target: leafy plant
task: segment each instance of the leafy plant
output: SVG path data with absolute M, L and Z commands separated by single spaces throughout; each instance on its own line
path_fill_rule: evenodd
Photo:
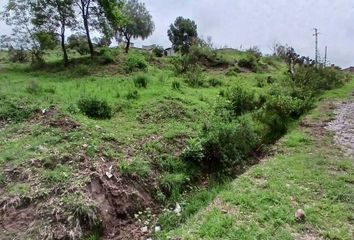
M 135 159 L 131 162 L 124 161 L 120 162 L 118 168 L 120 169 L 119 170 L 123 176 L 126 176 L 139 179 L 140 180 L 144 179 L 144 178 L 148 177 L 151 171 L 150 164 L 149 162 L 138 158 L 139 159 Z
M 147 62 L 146 61 L 142 55 L 134 54 L 130 54 L 127 59 L 126 62 L 125 69 L 127 73 L 130 73 L 134 71 L 139 70 L 146 71 L 148 66 Z
M 148 81 L 148 77 L 145 75 L 139 75 L 135 77 L 134 80 L 134 85 L 139 88 L 147 88 Z
M 130 89 L 127 94 L 126 97 L 128 100 L 137 99 L 138 99 L 139 95 L 139 92 L 136 90 L 132 90 Z
M 27 85 L 26 90 L 28 93 L 33 94 L 38 94 L 40 93 L 42 89 L 38 82 L 34 80 L 30 80 Z
M 92 118 L 101 119 L 107 119 L 111 118 L 113 114 L 112 109 L 109 105 L 106 100 L 100 100 L 96 98 L 83 98 L 78 101 L 78 106 L 81 112 L 85 114 L 87 116 Z
M 181 85 L 179 81 L 175 80 L 174 80 L 171 85 L 172 85 L 172 89 L 175 90 L 176 90 L 180 91 L 181 87 Z

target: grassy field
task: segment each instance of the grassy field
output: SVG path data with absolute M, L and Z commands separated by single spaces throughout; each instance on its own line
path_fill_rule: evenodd
M 332 134 L 323 128 L 323 125 L 333 117 L 333 109 L 331 103 L 340 100 L 347 100 L 352 93 L 354 86 L 354 81 L 342 88 L 330 91 L 324 95 L 317 108 L 300 121 L 300 128 L 296 124 L 291 131 L 279 141 L 274 150 L 274 155 L 263 159 L 259 165 L 251 167 L 247 172 L 222 189 L 218 188 L 218 194 L 210 192 L 210 203 L 190 218 L 181 226 L 171 231 L 165 231 L 158 235 L 158 239 L 203 239 L 353 239 L 354 199 L 353 183 L 354 179 L 354 167 L 353 160 L 343 156 L 339 148 L 333 145 Z M 306 217 L 304 221 L 297 221 L 294 215 L 297 209 L 305 210 Z
M 127 56 L 115 48 L 115 60 L 104 64 L 101 59 L 93 62 L 88 58 L 75 55 L 68 69 L 63 68 L 56 53 L 47 53 L 48 64 L 39 68 L 28 64 L 0 63 L 0 203 L 3 219 L 0 223 L 2 239 L 72 236 L 89 239 L 112 236 L 122 239 L 130 238 L 137 239 L 143 238 L 153 233 L 156 223 L 163 230 L 154 237 L 164 239 L 170 236 L 179 236 L 185 239 L 291 239 L 305 233 L 336 239 L 350 239 L 353 218 L 348 210 L 353 207 L 351 197 L 353 193 L 348 186 L 352 183 L 352 174 L 353 166 L 332 147 L 328 133 L 315 137 L 309 128 L 295 128 L 276 146 L 279 154 L 252 168 L 235 181 L 202 173 L 180 157 L 191 139 L 198 139 L 205 128 L 214 123 L 216 110 L 220 101 L 237 86 L 255 94 L 257 101 L 284 88 L 281 83 L 286 76 L 286 66 L 280 58 L 262 57 L 258 60 L 258 71 L 236 66 L 248 53 L 228 50 L 217 53 L 228 65 L 219 67 L 205 67 L 197 79 L 201 83 L 197 86 L 191 86 L 189 80 L 195 77 L 176 74 L 170 57 L 157 58 L 134 50 Z M 109 119 L 98 119 L 87 116 L 80 107 L 80 101 L 87 99 L 102 100 L 113 110 Z M 354 86 L 352 81 L 343 87 L 326 93 L 322 98 L 332 99 L 345 97 Z M 147 67 L 144 71 L 127 71 L 129 58 L 141 59 Z M 303 207 L 308 217 L 305 223 L 294 222 L 293 211 Z M 328 112 L 316 111 L 307 120 L 320 123 Z M 344 172 L 332 175 L 325 170 L 342 167 Z M 173 211 L 177 201 L 182 207 L 182 212 L 176 215 Z M 257 107 L 252 106 L 248 111 L 257 116 Z M 259 151 L 248 159 L 261 156 Z M 266 83 L 270 79 L 276 83 Z

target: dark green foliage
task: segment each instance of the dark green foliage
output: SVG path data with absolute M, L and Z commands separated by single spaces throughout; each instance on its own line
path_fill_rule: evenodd
M 113 49 L 107 48 L 109 47 L 105 47 L 101 49 L 99 55 L 99 61 L 103 64 L 108 64 L 113 63 L 115 62 L 114 58 L 114 54 L 112 50 Z
M 119 170 L 123 176 L 125 176 L 138 179 L 138 180 L 142 180 L 146 178 L 147 178 L 151 171 L 150 163 L 147 161 L 140 159 L 135 159 L 130 163 L 126 162 L 128 161 L 123 161 L 120 163 L 119 164 Z
M 142 88 L 147 88 L 148 81 L 148 77 L 145 75 L 139 75 L 134 78 L 134 83 L 135 87 Z
M 39 94 L 42 90 L 41 86 L 39 85 L 37 81 L 33 80 L 30 80 L 28 83 L 27 88 L 26 86 L 26 91 L 31 94 Z
M 185 75 L 185 80 L 188 85 L 192 87 L 202 87 L 204 84 L 204 80 L 205 76 L 200 66 L 198 65 L 196 65 L 188 71 Z
M 171 42 L 173 47 L 176 52 L 182 52 L 180 53 L 185 54 L 189 53 L 189 50 L 193 43 L 197 38 L 198 37 L 197 30 L 197 26 L 195 22 L 189 19 L 184 19 L 183 17 L 179 17 L 175 20 L 174 24 L 171 24 L 169 29 L 168 32 L 168 36 Z
M 248 57 L 243 58 L 238 61 L 238 66 L 244 68 L 246 68 L 252 71 L 253 72 L 257 72 L 258 70 L 258 65 L 257 58 L 253 55 L 250 54 L 246 56 Z
M 243 114 L 249 111 L 255 110 L 258 106 L 258 102 L 256 100 L 255 93 L 239 86 L 238 86 L 230 90 L 228 93 L 227 99 L 229 100 L 231 109 L 232 109 L 233 113 L 234 116 L 238 116 Z
M 85 35 L 78 35 L 72 34 L 74 35 L 69 36 L 67 42 L 68 40 L 68 48 L 71 49 L 75 50 L 81 55 L 85 55 L 90 53 L 90 51 L 88 43 Z
M 172 199 L 176 199 L 183 190 L 184 188 L 188 183 L 190 179 L 189 178 L 186 174 L 182 173 L 169 173 L 162 175 L 159 181 L 160 183 L 160 187 L 162 191 L 167 197 Z
M 22 48 L 18 49 L 10 48 L 8 52 L 9 57 L 9 61 L 14 63 L 18 62 L 20 63 L 24 63 L 29 61 L 29 57 L 27 51 L 26 51 Z
M 85 114 L 86 116 L 97 119 L 108 119 L 112 117 L 113 113 L 112 114 L 112 109 L 109 105 L 106 100 L 100 100 L 96 98 L 83 98 L 79 100 L 78 105 L 79 108 L 81 112 Z
M 82 77 L 86 76 L 90 74 L 90 67 L 86 65 L 82 64 L 81 64 L 77 66 L 74 66 L 76 67 L 72 70 L 71 74 L 75 77 Z
M 237 67 L 233 67 L 231 68 L 226 72 L 226 76 L 236 76 L 242 71 Z
M 138 99 L 139 95 L 139 92 L 136 90 L 129 90 L 126 96 L 127 99 L 129 100 Z
M 174 90 L 178 90 L 179 91 L 181 87 L 181 85 L 180 81 L 174 80 L 171 85 L 172 85 L 172 89 Z
M 248 163 L 248 155 L 259 145 L 259 139 L 256 133 L 255 127 L 252 124 L 251 119 L 242 118 L 232 122 L 226 123 L 222 121 L 214 121 L 202 134 L 200 140 L 196 140 L 190 141 L 182 156 L 185 161 L 193 162 L 206 171 L 212 173 L 232 174 L 235 169 L 239 169 Z
M 36 112 L 39 111 L 38 107 L 33 107 L 35 106 L 30 105 L 25 101 L 21 100 L 21 101 L 17 100 L 9 99 L 4 98 L 6 99 L 1 99 L 0 104 L 0 121 L 10 121 L 19 122 L 29 118 L 30 117 Z
M 146 61 L 142 55 L 132 54 L 127 58 L 126 62 L 125 69 L 127 73 L 131 73 L 131 72 L 139 70 L 146 71 L 148 66 L 148 65 Z
M 220 80 L 216 78 L 213 77 L 208 79 L 209 86 L 216 87 L 224 85 L 222 84 L 224 83 Z
M 164 49 L 161 47 L 156 47 L 152 50 L 153 52 L 153 54 L 157 57 L 162 57 L 164 54 Z

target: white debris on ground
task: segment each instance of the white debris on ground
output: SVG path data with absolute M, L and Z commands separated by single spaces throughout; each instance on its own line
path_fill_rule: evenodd
M 338 105 L 338 107 L 334 112 L 336 116 L 334 120 L 328 123 L 326 128 L 334 132 L 334 139 L 337 145 L 341 147 L 341 148 L 345 153 L 348 156 L 354 157 L 354 101 L 350 101 L 348 102 L 344 102 Z

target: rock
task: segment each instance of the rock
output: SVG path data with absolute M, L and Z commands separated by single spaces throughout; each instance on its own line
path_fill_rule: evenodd
M 301 221 L 305 220 L 305 213 L 302 209 L 298 209 L 295 213 L 295 218 L 297 221 Z
M 176 203 L 176 208 L 175 206 L 174 212 L 179 216 L 182 210 L 181 205 L 180 207 L 179 203 Z
M 147 233 L 148 232 L 148 228 L 149 227 L 145 226 L 141 228 L 141 230 L 143 233 Z
M 161 231 L 161 227 L 159 226 L 155 226 L 155 230 L 154 228 L 155 232 L 157 232 Z

